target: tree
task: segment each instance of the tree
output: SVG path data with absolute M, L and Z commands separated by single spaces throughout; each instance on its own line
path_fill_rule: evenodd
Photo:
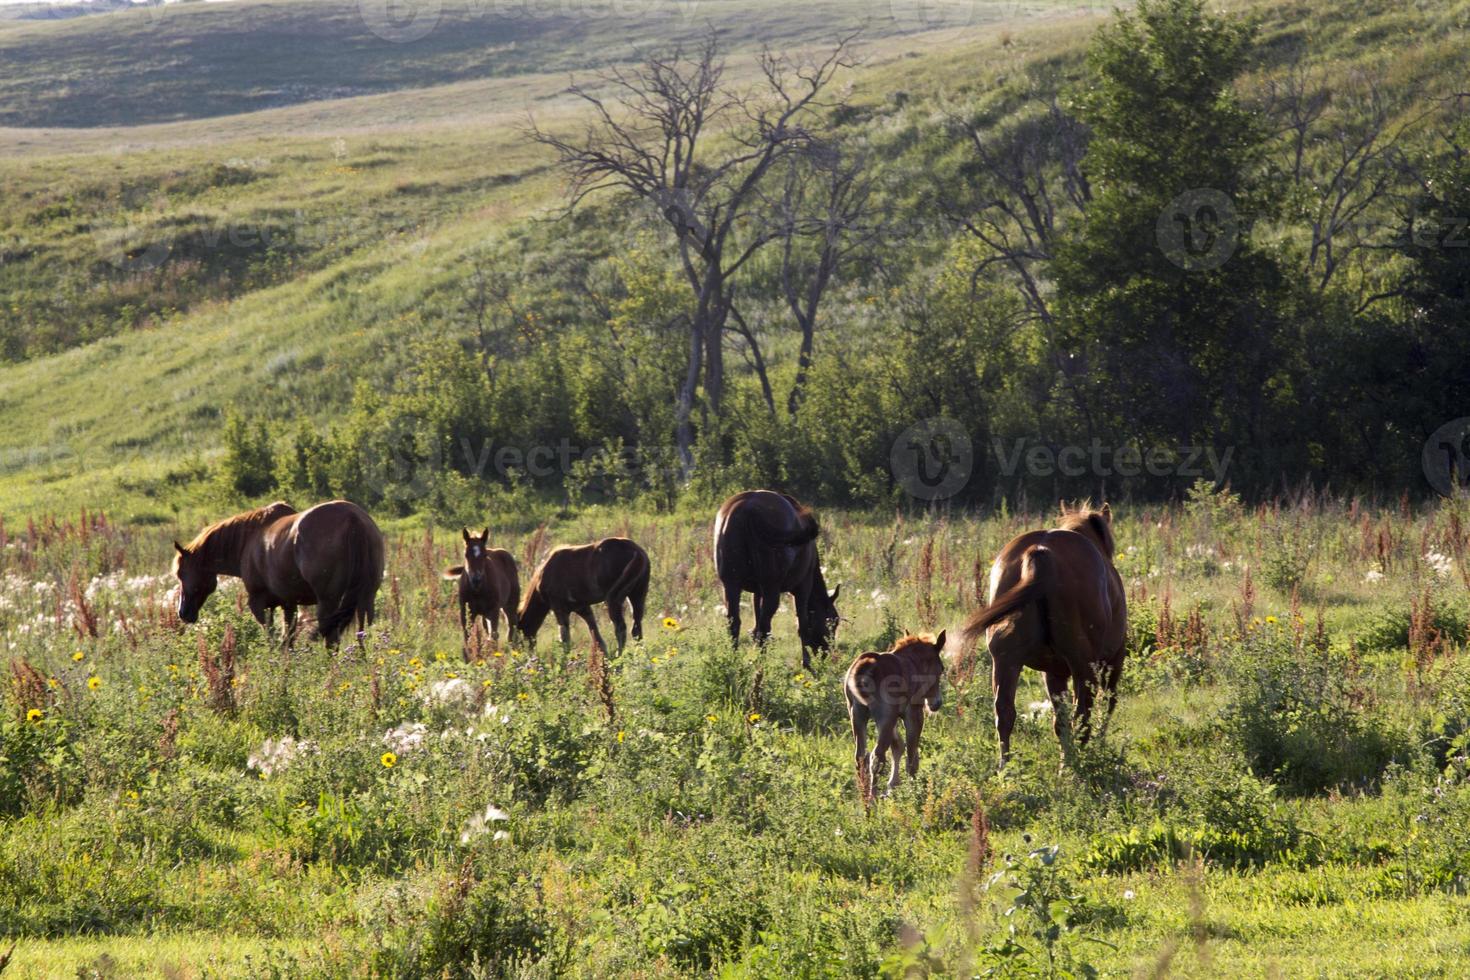
M 1254 221 L 1269 215 L 1270 188 L 1264 180 L 1265 135 L 1235 93 L 1234 81 L 1245 67 L 1253 39 L 1250 27 L 1206 12 L 1202 0 L 1142 0 L 1134 14 L 1124 14 L 1097 35 L 1089 52 L 1089 81 L 1077 98 L 1078 113 L 1093 133 L 1082 167 L 1093 191 L 1080 232 L 1057 243 L 1054 269 L 1061 325 L 1058 338 L 1070 363 L 1089 437 L 1194 444 L 1209 441 L 1265 448 L 1282 443 L 1268 431 L 1275 401 L 1291 399 L 1290 365 L 1295 347 L 1284 334 L 1299 312 L 1275 254 L 1253 246 L 1249 234 Z
M 689 351 L 676 398 L 676 443 L 686 473 L 693 461 L 693 411 L 700 388 L 709 411 L 718 417 L 725 387 L 724 342 L 727 330 L 743 337 L 772 413 L 774 403 L 760 347 L 735 310 L 735 277 L 759 250 L 777 237 L 778 228 L 757 215 L 762 186 L 783 162 L 820 139 L 823 124 L 819 112 L 835 105 L 824 98 L 836 73 L 852 64 L 851 37 L 839 41 L 824 57 L 806 62 L 764 51 L 759 60 L 761 84 L 754 94 L 738 90 L 724 80 L 725 65 L 717 38 L 710 36 L 689 56 L 681 47 L 632 69 L 614 69 L 599 75 L 597 85 L 573 85 L 570 92 L 590 106 L 593 118 L 579 135 L 569 136 L 532 124 L 529 137 L 554 151 L 558 165 L 570 178 L 569 210 L 597 191 L 619 189 L 652 206 L 670 232 L 693 303 L 688 322 Z

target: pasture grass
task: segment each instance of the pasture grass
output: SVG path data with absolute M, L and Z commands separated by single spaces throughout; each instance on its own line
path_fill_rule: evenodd
M 974 602 L 975 573 L 1006 538 L 1045 517 L 823 513 L 822 560 L 842 589 L 839 649 L 811 675 L 800 672 L 789 605 L 767 650 L 728 648 L 703 516 L 610 509 L 492 516 L 492 537 L 528 568 L 553 544 L 624 532 L 647 546 L 655 566 L 644 641 L 600 662 L 579 626 L 566 659 L 547 630 L 536 648 L 478 646 L 463 660 L 449 587 L 436 573 L 456 558 L 456 535 L 404 526 L 390 533 L 389 572 L 368 646 L 332 654 L 303 640 L 287 657 L 271 650 L 230 585 L 209 601 L 201 624 L 185 630 L 172 617 L 165 570 L 172 527 L 118 526 L 103 519 L 7 524 L 0 554 L 0 625 L 10 665 L 0 707 L 5 748 L 0 766 L 0 912 L 21 976 L 126 975 L 450 975 L 836 976 L 993 970 L 1018 976 L 1048 960 L 1008 882 L 1053 871 L 1065 901 L 1051 955 L 1110 974 L 1376 976 L 1452 976 L 1470 944 L 1467 746 L 1470 682 L 1457 623 L 1465 614 L 1465 517 L 1453 504 L 1416 512 L 1320 498 L 1258 509 L 1200 494 L 1187 507 L 1121 507 L 1116 526 L 1135 633 L 1120 707 L 1103 734 L 1063 771 L 1038 676 L 1025 675 L 1012 765 L 997 772 L 985 656 L 953 659 L 946 710 L 928 720 L 919 775 L 866 811 L 857 797 L 839 673 L 856 651 L 885 647 L 899 631 L 954 626 Z M 1301 529 L 1312 554 L 1292 596 L 1256 582 L 1286 523 Z M 1277 665 L 1299 686 L 1275 709 Z M 1053 844 L 1061 851 L 1047 869 L 1028 855 Z M 1395 624 L 1413 608 L 1415 625 L 1402 645 Z M 1300 768 L 1317 756 L 1338 759 L 1337 769 Z M 1328 753 L 1336 723 L 1349 752 Z M 1331 738 L 1302 749 L 1295 733 Z

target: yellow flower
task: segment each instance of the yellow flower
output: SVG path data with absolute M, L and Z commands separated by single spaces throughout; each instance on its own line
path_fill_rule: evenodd
M 82 661 L 85 655 L 83 651 L 77 649 L 72 656 L 73 661 L 78 662 Z
M 59 687 L 59 682 L 55 677 L 50 677 L 47 682 L 49 687 L 54 688 L 52 689 Z
M 491 686 L 492 682 L 490 679 L 485 679 L 482 683 L 483 687 L 487 688 Z
M 44 717 L 44 712 L 38 708 L 32 708 L 27 713 L 27 721 L 35 723 L 36 722 L 40 722 Z
M 678 621 L 672 617 L 665 617 L 662 621 L 663 628 L 670 630 L 676 630 L 680 627 Z
M 1267 624 L 1276 624 L 1278 621 L 1277 617 L 1269 615 L 1264 619 Z
M 380 761 L 384 768 L 391 768 L 397 763 L 397 755 L 390 751 L 382 754 Z
M 91 690 L 95 691 L 101 687 L 103 682 L 99 676 L 93 675 L 87 680 L 87 687 Z
M 496 650 L 493 654 L 494 657 L 499 658 L 503 658 L 505 654 L 501 651 Z
M 718 719 L 715 714 L 710 714 L 706 716 L 706 720 L 711 723 L 715 723 Z
M 621 730 L 617 732 L 616 738 L 619 744 L 623 743 L 625 738 L 625 732 Z
M 517 694 L 517 699 L 523 701 L 528 700 L 528 696 L 525 692 L 521 692 Z
M 422 666 L 422 662 L 420 658 L 416 657 L 412 657 L 408 662 L 410 667 L 414 668 L 418 668 Z
M 445 676 L 449 679 L 455 679 L 459 676 L 454 672 L 447 672 Z
M 435 653 L 435 658 L 436 662 L 444 662 L 447 658 L 445 653 L 441 651 Z
M 748 722 L 753 724 L 759 721 L 761 717 L 760 713 L 751 712 L 747 717 Z

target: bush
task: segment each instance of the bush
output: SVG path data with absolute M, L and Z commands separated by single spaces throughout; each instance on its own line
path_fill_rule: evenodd
M 1226 725 L 1256 775 L 1273 780 L 1292 793 L 1312 793 L 1340 787 L 1363 786 L 1376 781 L 1390 762 L 1408 756 L 1408 736 L 1372 708 L 1368 692 L 1355 680 L 1356 666 L 1340 651 L 1297 648 L 1288 630 L 1269 625 L 1252 630 L 1237 650 L 1226 658 L 1230 662 L 1232 694 L 1225 716 Z

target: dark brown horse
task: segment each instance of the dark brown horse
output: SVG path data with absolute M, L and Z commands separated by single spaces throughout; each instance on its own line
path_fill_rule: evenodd
M 813 513 L 789 495 L 766 490 L 740 492 L 723 503 L 714 521 L 714 553 L 717 573 L 723 585 L 731 640 L 738 644 L 740 629 L 740 608 L 743 592 L 753 593 L 755 621 L 753 635 L 758 643 L 765 643 L 783 592 L 794 595 L 804 668 L 811 670 L 809 650 L 827 651 L 839 620 L 835 604 L 841 586 L 828 594 L 815 541 L 820 529 Z
M 650 564 L 646 552 L 632 540 L 616 537 L 581 546 L 565 546 L 554 549 L 535 572 L 519 611 L 519 627 L 531 645 L 549 612 L 556 617 L 564 650 L 570 647 L 569 617 L 575 613 L 585 621 L 597 646 L 605 651 L 606 647 L 598 630 L 592 606 L 602 601 L 614 626 L 618 652 L 623 650 L 627 636 L 623 605 L 626 600 L 632 607 L 634 640 L 642 640 L 642 622 L 650 574 Z
M 204 528 L 188 546 L 176 543 L 173 570 L 180 583 L 179 618 L 186 623 L 195 623 L 204 600 L 217 588 L 219 575 L 239 576 L 245 585 L 251 614 L 268 629 L 271 610 L 282 608 L 288 643 L 294 632 L 298 605 L 316 604 L 319 636 L 331 647 L 355 617 L 359 630 L 372 622 L 375 598 L 384 570 L 384 540 L 370 516 L 355 504 L 337 499 L 299 513 L 282 501 L 233 516 Z
M 1073 683 L 1080 740 L 1085 743 L 1090 733 L 1090 715 L 1099 678 L 1109 692 L 1108 715 L 1113 711 L 1125 653 L 1126 598 L 1120 577 L 1112 563 L 1114 551 L 1110 506 L 1099 509 L 1063 510 L 1059 528 L 1027 532 L 1010 541 L 993 561 L 989 585 L 989 605 L 970 616 L 963 631 L 970 642 L 984 631 L 992 658 L 996 729 L 999 737 L 1001 766 L 1006 764 L 1016 714 L 1014 700 L 1021 669 L 1025 666 L 1043 672 L 1054 707 L 1054 729 L 1066 753 L 1070 750 L 1063 699 L 1069 678 Z
M 887 785 L 890 793 L 899 783 L 899 758 L 907 749 L 907 771 L 911 778 L 917 773 L 920 741 L 926 710 L 933 712 L 942 709 L 943 651 L 947 636 L 942 630 L 937 637 L 910 635 L 899 639 L 891 651 L 859 654 L 850 667 L 843 682 L 855 744 L 855 758 L 860 785 L 865 799 L 872 793 L 872 780 L 880 775 L 887 755 L 892 754 L 892 769 Z M 867 754 L 866 730 L 870 718 L 876 724 L 877 744 L 870 758 Z M 897 733 L 898 721 L 903 720 L 905 735 Z
M 458 598 L 460 617 L 467 658 L 470 626 L 476 616 L 486 623 L 493 644 L 499 646 L 499 617 L 504 614 L 512 643 L 517 631 L 517 608 L 520 602 L 520 588 L 516 563 L 510 552 L 488 546 L 489 528 L 485 528 L 480 535 L 472 535 L 466 526 L 462 531 L 464 542 L 463 564 L 451 567 L 444 572 L 444 578 L 458 580 Z

